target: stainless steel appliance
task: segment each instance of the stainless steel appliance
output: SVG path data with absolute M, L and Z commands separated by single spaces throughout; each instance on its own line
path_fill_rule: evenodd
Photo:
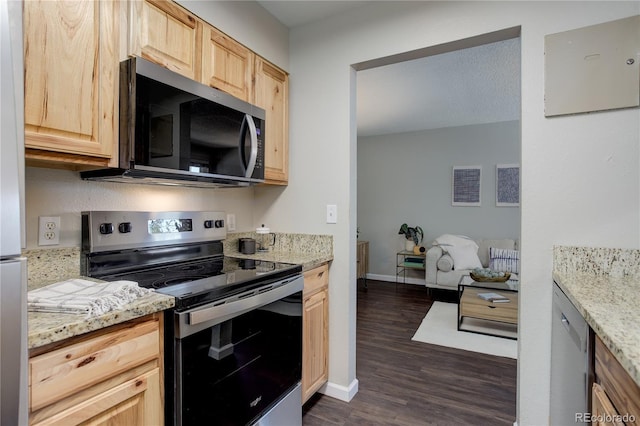
M 558 285 L 554 283 L 553 290 L 552 325 L 551 356 L 550 425 L 565 425 L 583 423 L 581 415 L 590 411 L 590 388 L 592 381 L 591 362 L 592 344 L 588 325 L 579 312 Z
M 0 349 L 0 425 L 22 425 L 28 422 L 27 361 L 26 260 L 20 257 L 24 239 L 24 118 L 22 28 L 22 2 L 0 0 L 0 163 Z
M 136 281 L 142 286 L 175 297 L 175 309 L 165 311 L 165 390 L 166 424 L 185 425 L 205 424 L 216 425 L 301 425 L 302 290 L 303 284 L 300 265 L 224 257 L 223 247 L 226 231 L 223 212 L 93 212 L 82 213 L 82 267 L 84 274 L 109 281 L 123 279 Z
M 194 186 L 246 186 L 264 181 L 264 139 L 265 111 L 260 108 L 138 57 L 134 57 L 120 63 L 120 113 L 119 168 L 106 169 L 81 173 L 82 178 L 142 183 L 164 183 Z

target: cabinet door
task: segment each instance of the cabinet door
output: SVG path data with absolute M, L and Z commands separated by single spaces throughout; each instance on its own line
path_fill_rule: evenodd
M 328 306 L 327 299 L 328 291 L 324 289 L 305 299 L 303 310 L 303 351 L 302 382 L 303 402 L 307 401 L 327 380 L 328 376 Z
M 602 388 L 599 384 L 595 383 L 594 382 L 592 390 L 592 406 L 591 410 L 592 418 L 592 424 L 599 426 L 624 426 L 624 423 L 617 420 L 620 417 Z
M 200 45 L 202 37 L 202 22 L 174 2 L 160 0 L 131 1 L 132 13 L 130 31 L 129 53 L 142 57 L 167 68 L 193 80 L 200 80 Z
M 28 158 L 48 160 L 57 158 L 52 153 L 75 154 L 93 157 L 83 160 L 67 156 L 68 160 L 106 166 L 112 158 L 112 164 L 116 163 L 117 141 L 118 57 L 116 49 L 118 45 L 118 1 L 58 1 L 34 0 L 24 2 L 25 131 L 25 146 Z
M 625 424 L 630 425 L 640 425 L 640 388 L 631 376 L 615 357 L 613 353 L 609 350 L 599 336 L 595 337 L 595 373 L 596 381 L 601 387 L 604 392 L 606 397 L 617 413 L 621 415 Z
M 256 56 L 255 77 L 255 104 L 266 110 L 265 149 L 265 179 L 267 183 L 286 185 L 288 181 L 288 164 L 289 160 L 288 141 L 289 134 L 288 121 L 288 75 L 284 72 L 261 58 Z
M 40 422 L 32 424 L 37 425 L 148 425 L 156 425 L 161 424 L 163 416 L 160 394 L 160 370 L 156 368 L 146 373 L 87 400 Z
M 254 54 L 248 49 L 218 30 L 206 24 L 203 30 L 202 61 L 202 83 L 223 91 L 243 100 L 249 102 L 250 98 Z

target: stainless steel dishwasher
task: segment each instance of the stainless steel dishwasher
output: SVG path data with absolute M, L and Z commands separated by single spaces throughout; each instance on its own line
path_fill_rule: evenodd
M 579 312 L 558 285 L 554 283 L 553 290 L 552 325 L 551 358 L 550 419 L 550 425 L 557 426 L 583 424 L 584 413 L 589 412 L 589 388 L 591 381 L 591 346 L 589 326 Z

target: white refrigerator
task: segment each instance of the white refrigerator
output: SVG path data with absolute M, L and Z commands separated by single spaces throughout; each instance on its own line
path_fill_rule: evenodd
M 16 0 L 0 0 L 0 426 L 24 425 L 28 424 L 27 357 L 26 260 L 20 256 L 25 241 L 24 218 L 24 93 L 23 70 L 22 15 L 22 3 Z

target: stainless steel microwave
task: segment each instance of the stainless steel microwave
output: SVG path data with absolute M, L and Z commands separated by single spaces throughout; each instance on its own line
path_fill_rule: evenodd
M 96 170 L 80 173 L 83 179 L 198 186 L 246 186 L 264 181 L 264 144 L 265 110 L 138 57 L 133 57 L 120 64 L 120 109 L 119 168 Z

